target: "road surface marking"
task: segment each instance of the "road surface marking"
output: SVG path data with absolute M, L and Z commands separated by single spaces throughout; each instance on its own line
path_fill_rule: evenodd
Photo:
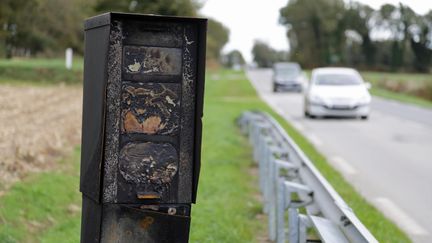
M 409 234 L 418 236 L 419 235 L 428 235 L 429 233 L 413 219 L 405 212 L 400 208 L 392 201 L 387 198 L 381 197 L 375 199 L 375 204 L 383 214 L 391 219 L 405 231 Z
M 322 141 L 314 134 L 310 133 L 307 133 L 306 136 L 311 143 L 316 146 L 318 146 L 318 147 L 323 145 Z
M 330 162 L 336 167 L 340 170 L 341 170 L 343 174 L 349 175 L 353 175 L 357 174 L 357 170 L 354 167 L 341 157 L 337 156 L 334 156 L 330 158 Z
M 275 106 L 274 105 L 274 109 L 280 116 L 284 116 L 284 112 L 282 108 Z
M 303 132 L 305 129 L 305 127 L 300 123 L 296 121 L 292 120 L 290 121 L 294 128 L 296 128 L 299 132 Z

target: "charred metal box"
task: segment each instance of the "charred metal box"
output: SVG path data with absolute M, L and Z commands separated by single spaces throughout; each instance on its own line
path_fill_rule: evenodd
M 205 62 L 206 19 L 173 17 L 116 13 L 108 13 L 86 20 L 85 26 L 84 88 L 80 190 L 83 194 L 82 242 L 187 242 L 190 222 L 190 204 L 195 202 L 199 175 Z

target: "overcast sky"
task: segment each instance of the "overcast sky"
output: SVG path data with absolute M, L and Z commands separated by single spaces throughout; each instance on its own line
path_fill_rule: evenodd
M 204 6 L 201 10 L 202 14 L 216 19 L 221 22 L 230 29 L 230 40 L 224 49 L 225 52 L 236 49 L 241 51 L 247 61 L 251 61 L 251 51 L 254 39 L 263 40 L 276 49 L 283 50 L 288 50 L 288 42 L 286 36 L 286 29 L 278 23 L 279 13 L 279 9 L 287 4 L 288 0 L 206 0 Z M 432 0 L 358 0 L 358 2 L 364 3 L 376 9 L 386 3 L 397 4 L 400 2 L 409 6 L 417 13 L 423 14 L 432 9 Z

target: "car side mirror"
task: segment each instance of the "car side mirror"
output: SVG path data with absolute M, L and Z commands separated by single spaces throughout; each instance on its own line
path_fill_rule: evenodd
M 367 89 L 371 89 L 372 86 L 371 83 L 367 82 L 364 84 Z

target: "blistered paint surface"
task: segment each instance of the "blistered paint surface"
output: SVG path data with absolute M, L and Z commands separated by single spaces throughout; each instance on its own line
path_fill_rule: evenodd
M 153 75 L 157 74 L 162 75 L 179 75 L 181 71 L 182 62 L 181 64 L 182 53 L 180 48 L 176 48 L 152 47 L 124 46 L 124 66 L 123 71 L 128 74 L 138 74 Z
M 122 133 L 139 133 L 148 134 L 175 135 L 178 133 L 180 125 L 179 123 L 180 119 L 180 85 L 167 83 L 166 84 L 146 83 L 147 84 L 129 85 L 123 85 L 122 104 Z
M 122 176 L 127 182 L 135 184 L 136 188 L 137 197 L 153 196 L 160 197 L 169 186 L 178 169 L 178 159 L 177 152 L 171 144 L 167 143 L 154 143 L 148 142 L 146 143 L 129 143 L 122 148 L 120 152 L 119 169 Z
M 103 200 L 105 202 L 116 202 L 117 188 L 117 170 L 119 146 L 120 120 L 119 113 L 120 113 L 121 93 L 121 68 L 122 46 L 122 26 L 120 22 L 114 22 L 110 34 L 110 43 L 108 64 L 107 100 L 106 104 L 107 108 L 106 132 L 105 141 L 104 159 Z

